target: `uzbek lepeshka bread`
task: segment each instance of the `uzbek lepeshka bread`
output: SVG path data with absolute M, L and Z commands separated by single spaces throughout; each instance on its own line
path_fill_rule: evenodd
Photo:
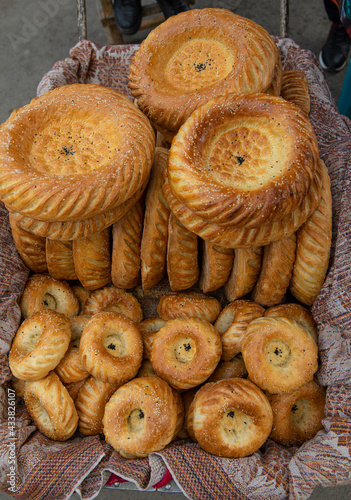
M 97 84 L 73 84 L 58 87 L 32 100 L 30 104 L 14 112 L 2 126 L 0 132 L 0 155 L 2 167 L 0 177 L 0 198 L 9 209 L 38 220 L 47 221 L 72 221 L 94 216 L 112 209 L 132 196 L 148 177 L 153 160 L 155 136 L 149 121 L 126 96 L 115 90 Z
M 171 17 L 152 31 L 142 43 L 131 62 L 129 78 L 129 87 L 140 109 L 147 115 L 158 130 L 170 141 L 172 136 L 196 108 L 218 95 L 242 92 L 248 93 L 269 91 L 279 93 L 282 69 L 277 47 L 270 35 L 260 26 L 252 21 L 237 15 L 227 9 L 205 8 L 190 10 Z

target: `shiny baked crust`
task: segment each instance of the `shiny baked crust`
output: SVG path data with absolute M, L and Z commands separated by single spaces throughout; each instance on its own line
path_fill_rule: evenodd
M 220 313 L 214 325 L 221 337 L 222 345 L 222 360 L 229 360 L 241 352 L 241 342 L 246 334 L 249 323 L 255 319 L 263 316 L 264 312 L 264 308 L 255 302 L 249 300 L 239 299 L 228 304 Z
M 241 354 L 237 355 L 230 360 L 220 362 L 210 377 L 209 376 L 208 382 L 216 382 L 220 380 L 239 377 L 243 378 L 247 377 L 247 370 Z
M 285 446 L 300 446 L 305 442 L 312 438 L 323 428 L 322 421 L 324 417 L 324 410 L 326 398 L 324 388 L 312 380 L 295 391 L 291 394 L 267 395 L 273 411 L 273 426 L 270 438 L 276 442 Z
M 172 214 L 170 214 L 168 228 L 167 257 L 167 273 L 170 286 L 172 291 L 179 291 L 190 288 L 198 281 L 199 276 L 198 253 L 198 240 L 197 235 L 190 231 Z
M 282 220 L 274 222 L 270 224 L 263 224 L 254 228 L 229 226 L 225 227 L 203 219 L 190 210 L 186 205 L 180 203 L 172 193 L 167 178 L 163 187 L 167 202 L 172 212 L 179 221 L 190 231 L 198 235 L 203 239 L 224 247 L 233 248 L 250 248 L 254 246 L 263 246 L 288 236 L 296 231 L 309 217 L 318 206 L 321 195 L 321 174 L 318 168 L 315 176 L 314 176 L 310 190 L 299 207 Z
M 232 458 L 244 457 L 252 454 L 262 446 L 271 432 L 273 421 L 272 409 L 266 396 L 255 384 L 248 380 L 241 378 L 231 378 L 207 384 L 197 392 L 188 412 L 187 423 L 189 434 L 193 434 L 195 439 L 204 450 L 211 454 L 218 456 Z
M 103 287 L 111 281 L 111 261 L 110 238 L 110 227 L 102 231 L 91 235 L 84 238 L 80 238 L 73 240 L 73 255 L 75 271 L 78 279 L 83 286 L 89 290 L 95 290 Z
M 89 320 L 90 316 L 82 316 L 69 317 L 71 328 L 71 340 L 68 348 L 64 356 L 56 367 L 55 370 L 60 379 L 64 384 L 68 384 L 86 379 L 90 375 L 83 365 L 80 356 L 79 349 L 80 339 L 86 324 Z
M 116 389 L 114 385 L 98 380 L 91 376 L 85 382 L 80 389 L 75 401 L 75 405 L 79 419 L 78 425 L 80 433 L 84 435 L 97 435 L 102 433 L 103 428 L 102 421 L 104 414 L 106 404 Z
M 60 221 L 77 220 L 103 213 L 122 203 L 135 193 L 148 177 L 153 160 L 155 136 L 149 121 L 125 95 L 107 87 L 94 84 L 74 84 L 60 86 L 32 100 L 30 104 L 14 111 L 0 129 L 0 157 L 2 165 L 0 180 L 0 197 L 8 208 L 38 220 L 49 221 Z
M 151 172 L 150 179 L 145 198 L 145 209 L 143 230 L 140 253 L 141 263 L 141 274 L 142 286 L 144 290 L 148 290 L 158 283 L 162 279 L 166 273 L 166 257 L 167 251 L 168 229 L 169 209 L 166 202 L 162 187 L 164 182 L 163 172 L 166 171 L 169 151 L 165 148 L 157 147 L 155 151 L 154 163 Z
M 250 379 L 263 390 L 273 394 L 290 393 L 311 380 L 318 368 L 318 348 L 312 337 L 302 325 L 291 319 L 280 317 L 262 317 L 251 322 L 248 327 L 247 332 L 241 343 L 241 351 Z
M 199 286 L 203 293 L 207 293 L 216 290 L 225 284 L 227 281 L 232 269 L 234 254 L 233 249 L 219 246 L 207 241 L 202 241 L 201 249 L 202 251 L 200 276 L 199 281 Z
M 136 376 L 137 377 L 150 377 L 157 376 L 154 371 L 152 367 L 151 361 L 148 359 L 143 359 L 143 360 Z
M 63 280 L 57 280 L 48 275 L 42 274 L 33 274 L 28 279 L 19 302 L 23 318 L 27 318 L 39 310 L 50 309 L 63 314 L 68 317 L 78 314 L 79 306 L 78 300 L 67 282 Z
M 283 98 L 299 106 L 303 112 L 307 115 L 309 115 L 310 109 L 310 99 L 307 79 L 305 74 L 299 70 L 286 70 L 282 72 L 281 89 L 280 93 Z
M 112 249 L 111 278 L 114 285 L 119 288 L 132 288 L 139 284 L 141 280 L 141 261 L 140 257 L 141 239 L 143 226 L 144 208 L 144 200 L 139 199 L 137 203 L 120 219 L 112 226 Z
M 271 83 L 275 80 L 279 83 L 277 91 L 280 92 L 281 67 L 279 54 L 276 45 L 271 37 L 262 27 L 250 20 L 239 16 L 226 9 L 206 8 L 190 10 L 170 18 L 153 30 L 142 43 L 131 61 L 129 77 L 129 87 L 140 109 L 146 114 L 161 133 L 165 131 L 176 132 L 195 109 L 215 96 L 241 92 L 247 93 L 272 91 L 275 85 Z
M 138 324 L 138 328 L 141 334 L 143 342 L 143 355 L 145 359 L 150 359 L 153 341 L 157 333 L 165 324 L 165 320 L 161 318 L 155 317 L 157 318 L 149 318 L 144 320 Z
M 113 224 L 122 217 L 138 200 L 146 188 L 147 179 L 142 185 L 132 196 L 122 203 L 114 208 L 103 213 L 87 218 L 75 221 L 64 221 L 60 222 L 50 221 L 40 221 L 16 212 L 11 214 L 15 219 L 18 226 L 29 231 L 38 236 L 53 239 L 59 239 L 63 241 L 72 240 L 78 238 L 82 238 L 98 232 L 102 231 Z
M 293 270 L 296 251 L 296 233 L 293 234 L 280 240 L 271 243 L 264 248 L 261 270 L 257 281 L 251 295 L 252 300 L 266 307 L 270 307 L 280 303 L 283 299 L 288 289 Z
M 264 94 L 232 95 L 218 97 L 197 108 L 180 129 L 172 142 L 169 155 L 168 168 L 168 177 L 171 191 L 178 200 L 201 218 L 226 227 L 230 226 L 252 228 L 283 219 L 299 207 L 310 188 L 318 162 L 319 153 L 317 140 L 310 121 L 298 107 L 280 97 Z
M 191 318 L 179 318 L 168 320 L 162 328 L 158 332 L 153 341 L 150 359 L 155 373 L 176 389 L 189 389 L 199 385 L 205 381 L 212 373 L 216 367 L 220 359 L 222 352 L 222 346 L 220 337 L 217 331 L 212 324 L 207 321 L 193 317 Z
M 132 293 L 115 287 L 112 284 L 99 289 L 92 291 L 84 304 L 82 308 L 82 313 L 85 315 L 93 315 L 99 312 L 106 311 L 114 311 L 125 315 L 138 324 L 143 318 L 143 314 L 141 306 L 138 300 Z
M 143 345 L 141 335 L 135 323 L 124 315 L 111 311 L 103 311 L 94 315 L 87 323 L 82 334 L 79 347 L 80 357 L 83 365 L 89 373 L 99 380 L 115 385 L 120 385 L 130 380 L 135 377 L 140 367 L 143 356 Z
M 261 266 L 263 251 L 263 247 L 253 247 L 249 248 L 238 248 L 234 250 L 234 262 L 228 281 L 225 283 L 224 288 L 225 295 L 228 301 L 233 301 L 242 297 L 251 292 L 258 278 Z
M 161 450 L 170 443 L 182 427 L 184 415 L 183 406 L 179 394 L 174 390 L 163 380 L 158 377 L 140 377 L 130 381 L 117 389 L 106 405 L 103 420 L 103 430 L 106 441 L 122 456 L 126 458 L 146 457 L 152 452 Z
M 9 220 L 13 239 L 18 252 L 26 266 L 35 273 L 44 273 L 48 271 L 48 268 L 46 258 L 46 239 L 35 235 L 19 226 L 11 213 L 9 213 Z
M 318 343 L 318 329 L 317 324 L 314 319 L 312 313 L 306 308 L 300 304 L 294 303 L 286 303 L 278 305 L 269 308 L 265 310 L 264 317 L 285 317 L 296 321 L 302 325 L 312 336 L 316 343 Z
M 78 416 L 73 401 L 68 392 L 58 377 L 54 372 L 50 372 L 46 377 L 36 381 L 26 382 L 24 394 L 24 399 L 28 410 L 34 423 L 38 427 L 39 431 L 51 439 L 58 441 L 65 441 L 71 437 L 77 428 L 78 422 Z
M 69 320 L 63 314 L 50 310 L 43 310 L 35 313 L 23 321 L 17 331 L 9 353 L 9 364 L 11 371 L 15 377 L 24 380 L 38 380 L 44 377 L 57 366 L 67 350 L 71 337 L 71 332 Z
M 157 312 L 162 319 L 167 320 L 182 317 L 197 317 L 212 323 L 216 320 L 222 309 L 222 307 L 218 299 L 201 293 L 193 292 L 174 293 L 174 292 L 163 295 L 160 299 L 157 306 Z
M 319 205 L 302 227 L 298 230 L 296 256 L 290 287 L 291 293 L 301 302 L 306 305 L 312 305 L 320 291 L 324 282 L 328 268 L 332 237 L 332 201 L 329 174 L 324 162 L 320 161 L 322 169 L 322 193 Z
M 70 241 L 53 240 L 46 238 L 46 254 L 48 271 L 51 276 L 57 279 L 72 280 L 76 280 L 77 276 L 75 271 L 73 255 L 72 242 Z

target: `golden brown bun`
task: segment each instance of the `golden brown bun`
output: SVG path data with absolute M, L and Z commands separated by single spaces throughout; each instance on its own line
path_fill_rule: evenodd
M 280 303 L 287 292 L 292 274 L 295 259 L 296 245 L 296 235 L 294 232 L 292 235 L 277 241 L 271 243 L 264 247 L 261 271 L 251 296 L 252 300 L 266 307 L 269 307 Z
M 216 368 L 210 377 L 209 376 L 208 382 L 216 382 L 223 379 L 234 378 L 238 377 L 243 378 L 247 377 L 247 370 L 241 354 L 239 354 L 230 360 L 226 361 L 222 361 L 218 364 Z
M 140 367 L 136 377 L 146 377 L 157 376 L 154 371 L 152 367 L 152 365 L 149 359 L 143 359 L 142 363 Z
M 143 355 L 145 359 L 150 359 L 152 346 L 155 337 L 157 333 L 165 324 L 165 320 L 161 318 L 155 317 L 157 318 L 149 318 L 143 321 L 138 324 L 138 328 L 141 334 L 143 342 Z
M 187 206 L 179 202 L 176 197 L 172 194 L 167 178 L 166 179 L 163 187 L 167 202 L 172 212 L 183 225 L 190 231 L 196 234 L 202 238 L 224 247 L 233 248 L 250 248 L 254 246 L 263 246 L 288 236 L 293 233 L 304 223 L 317 207 L 319 203 L 321 195 L 321 175 L 318 169 L 313 179 L 311 188 L 299 207 L 282 220 L 271 223 L 266 223 L 254 228 L 229 226 L 225 227 L 203 219 L 190 210 Z
M 263 247 L 253 247 L 251 248 L 244 248 L 242 249 L 238 248 L 234 250 L 234 261 L 232 270 L 228 280 L 224 287 L 225 295 L 229 302 L 240 298 L 251 292 L 257 280 L 260 271 L 263 252 Z
M 277 305 L 267 309 L 264 314 L 265 317 L 284 317 L 295 320 L 303 326 L 312 336 L 316 343 L 318 343 L 318 330 L 317 325 L 313 317 L 311 312 L 303 306 L 299 304 L 293 303 L 284 303 L 286 304 Z
M 140 256 L 141 238 L 143 225 L 144 205 L 144 201 L 139 199 L 137 203 L 118 221 L 112 226 L 112 243 L 113 241 L 112 252 L 111 277 L 114 285 L 119 288 L 132 288 L 139 284 L 141 280 L 140 270 L 141 266 Z
M 77 277 L 74 265 L 72 245 L 71 241 L 52 240 L 47 238 L 46 241 L 46 254 L 48 271 L 51 276 L 57 279 L 72 280 L 76 280 Z
M 124 315 L 110 311 L 103 311 L 105 312 L 96 313 L 87 323 L 82 334 L 79 349 L 81 361 L 86 370 L 97 379 L 115 385 L 120 385 L 135 377 L 140 367 L 143 356 L 143 347 L 141 335 L 135 323 Z
M 173 293 L 175 292 L 163 295 L 158 302 L 157 311 L 160 317 L 166 320 L 182 317 L 197 317 L 212 323 L 216 320 L 221 311 L 222 307 L 219 301 L 214 297 L 199 293 L 193 292 Z
M 50 372 L 46 377 L 36 381 L 31 381 L 26 383 L 24 394 L 24 399 L 28 410 L 35 424 L 42 433 L 51 439 L 58 441 L 65 441 L 73 435 L 78 425 L 78 416 L 73 401 L 68 392 L 58 377 L 54 372 Z
M 61 313 L 68 317 L 77 315 L 79 310 L 79 304 L 78 300 L 67 282 L 63 280 L 57 280 L 48 275 L 38 274 L 33 274 L 28 279 L 20 300 L 20 307 L 23 318 L 27 318 L 39 310 L 48 309 Z
M 69 394 L 74 402 L 75 402 L 76 399 L 78 395 L 80 389 L 85 382 L 87 380 L 85 379 L 78 382 L 74 382 L 69 384 L 64 384 Z
M 106 441 L 122 456 L 126 458 L 146 457 L 152 452 L 161 450 L 171 442 L 182 426 L 184 416 L 184 412 L 180 396 L 163 380 L 158 377 L 140 377 L 130 381 L 117 389 L 106 405 L 103 421 L 103 430 Z
M 74 265 L 77 277 L 82 285 L 89 290 L 95 290 L 108 284 L 111 280 L 111 264 L 110 241 L 110 227 L 102 231 L 91 235 L 84 238 L 80 238 L 73 240 L 73 251 Z
M 307 115 L 309 115 L 310 109 L 310 99 L 307 79 L 305 74 L 299 70 L 286 70 L 282 72 L 281 91 L 281 96 L 285 99 L 299 106 L 303 112 Z
M 167 169 L 168 153 L 167 149 L 158 147 L 155 151 L 155 157 L 146 194 L 145 203 L 145 210 L 143 230 L 141 245 L 141 272 L 142 286 L 144 290 L 148 290 L 159 282 L 166 273 L 166 260 L 168 233 L 168 227 L 169 211 L 162 188 L 164 181 L 163 172 Z
M 320 161 L 323 175 L 322 180 L 322 194 L 320 202 L 316 209 L 305 223 L 299 230 L 297 234 L 297 243 L 296 256 L 290 288 L 291 293 L 302 303 L 308 305 L 312 305 L 320 291 L 323 285 L 328 268 L 332 236 L 332 201 L 329 174 L 324 162 Z
M 273 91 L 275 79 L 278 83 L 276 91 L 280 92 L 281 69 L 280 58 L 276 45 L 270 36 L 261 26 L 226 9 L 205 8 L 186 11 L 168 19 L 149 34 L 133 57 L 130 67 L 129 84 L 132 94 L 137 100 L 138 106 L 150 119 L 157 129 L 166 136 L 165 132 L 169 131 L 168 141 L 195 109 L 215 96 L 241 92 L 247 93 Z
M 10 209 L 38 220 L 49 221 L 74 221 L 100 214 L 117 206 L 134 194 L 148 177 L 153 159 L 155 136 L 147 119 L 126 96 L 115 90 L 97 84 L 74 84 L 60 86 L 32 100 L 30 104 L 14 111 L 2 127 L 0 133 L 1 140 L 0 156 L 3 166 L 0 177 L 0 197 Z
M 151 354 L 151 362 L 155 373 L 176 389 L 189 389 L 201 384 L 212 374 L 220 359 L 222 351 L 220 336 L 212 324 L 205 320 L 193 317 L 194 318 L 178 318 L 166 321 L 165 325 L 161 328 L 155 337 L 152 345 Z
M 231 458 L 244 457 L 250 455 L 260 448 L 266 440 L 271 432 L 273 420 L 272 410 L 266 395 L 254 384 L 248 380 L 240 378 L 232 378 L 205 385 L 197 392 L 193 401 L 190 406 L 187 419 L 187 427 L 190 435 L 194 435 L 195 439 L 204 450 L 214 455 Z
M 325 397 L 325 389 L 312 380 L 295 391 L 291 394 L 267 395 L 273 411 L 273 426 L 270 438 L 284 446 L 299 446 L 315 436 L 317 432 L 323 428 L 322 421 L 324 417 Z
M 104 414 L 106 404 L 117 387 L 105 382 L 100 381 L 91 376 L 85 382 L 80 389 L 75 401 L 75 405 L 79 419 L 78 427 L 80 432 L 84 435 L 97 435 L 101 433 L 103 428 L 102 421 Z
M 80 356 L 79 349 L 80 339 L 86 325 L 90 318 L 90 316 L 76 316 L 69 318 L 71 329 L 71 341 L 65 354 L 55 369 L 55 371 L 60 378 L 60 379 L 64 384 L 68 384 L 86 379 L 90 375 L 83 365 Z
M 26 266 L 35 273 L 44 273 L 48 270 L 46 258 L 46 241 L 43 237 L 37 236 L 22 228 L 18 225 L 13 215 L 9 212 L 9 220 L 14 241 L 17 250 Z
M 122 203 L 114 208 L 103 213 L 85 219 L 74 221 L 64 221 L 60 222 L 50 221 L 40 221 L 18 213 L 13 211 L 12 215 L 18 226 L 38 236 L 54 239 L 59 239 L 63 241 L 69 241 L 78 238 L 83 238 L 104 230 L 125 215 L 125 214 L 138 200 L 144 191 L 147 184 L 147 179 L 138 190 L 132 196 Z
M 215 327 L 221 336 L 222 346 L 223 350 L 222 355 L 222 360 L 229 360 L 241 352 L 241 340 L 245 337 L 249 323 L 255 319 L 256 319 L 264 315 L 264 308 L 258 304 L 248 300 L 241 299 L 232 302 L 225 307 L 220 314 L 215 323 Z
M 90 290 L 89 290 L 85 288 L 81 285 L 71 285 L 71 288 L 77 298 L 79 302 L 80 310 L 82 310 L 82 308 L 90 294 Z
M 199 281 L 199 285 L 204 294 L 218 289 L 226 283 L 232 269 L 234 253 L 232 249 L 222 247 L 218 245 L 215 245 L 208 241 L 202 241 L 202 252 L 201 269 Z
M 177 218 L 172 214 L 170 214 L 168 228 L 167 261 L 167 272 L 171 290 L 178 291 L 190 288 L 198 281 L 199 276 L 198 253 L 198 239 L 196 235 L 183 226 Z
M 291 319 L 280 317 L 264 317 L 252 321 L 247 328 L 247 332 L 241 343 L 241 349 L 243 357 L 250 379 L 263 390 L 273 394 L 290 393 L 311 380 L 318 368 L 318 348 L 312 337 L 302 325 Z
M 138 324 L 143 318 L 143 314 L 141 306 L 136 297 L 131 293 L 117 288 L 112 285 L 108 285 L 100 289 L 92 291 L 86 301 L 82 309 L 82 313 L 85 315 L 92 315 L 104 311 L 114 311 L 125 315 Z
M 280 97 L 264 94 L 232 95 L 218 97 L 197 108 L 180 129 L 173 141 L 170 149 L 168 165 L 168 179 L 171 191 L 178 201 L 204 220 L 225 227 L 237 227 L 256 228 L 261 225 L 281 221 L 299 207 L 310 189 L 318 163 L 319 153 L 317 140 L 310 121 L 298 107 Z
M 35 313 L 31 316 L 23 321 L 15 335 L 9 354 L 9 364 L 11 371 L 15 377 L 24 380 L 38 380 L 44 377 L 57 366 L 67 351 L 71 337 L 71 332 L 69 320 L 63 314 L 50 310 L 43 310 Z

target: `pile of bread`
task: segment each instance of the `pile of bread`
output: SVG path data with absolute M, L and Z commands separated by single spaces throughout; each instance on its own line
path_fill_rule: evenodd
M 229 456 L 252 453 L 252 447 L 240 452 L 217 450 L 206 442 L 212 431 L 196 431 L 198 422 L 207 422 L 208 404 L 218 404 L 221 426 L 217 432 L 228 437 L 225 446 L 235 443 L 237 434 L 249 436 L 259 415 L 263 418 L 260 445 L 269 437 L 282 393 L 296 407 L 295 391 L 309 383 L 319 394 L 324 392 L 312 379 L 317 369 L 317 347 L 304 322 L 288 317 L 273 318 L 263 309 L 282 304 L 290 292 L 300 303 L 310 307 L 320 291 L 327 272 L 331 242 L 332 207 L 329 174 L 319 154 L 317 140 L 308 116 L 310 104 L 306 75 L 298 71 L 283 71 L 277 45 L 262 27 L 225 9 L 207 8 L 187 11 L 170 18 L 152 31 L 137 50 L 130 65 L 129 84 L 135 103 L 117 91 L 95 84 L 74 84 L 55 88 L 14 113 L 0 128 L 0 198 L 8 208 L 12 232 L 17 250 L 38 281 L 59 280 L 62 291 L 67 287 L 89 297 L 79 316 L 76 296 L 74 310 L 58 329 L 64 331 L 58 357 L 51 357 L 49 345 L 45 355 L 53 361 L 44 377 L 27 378 L 10 363 L 16 378 L 27 381 L 25 400 L 36 423 L 48 412 L 39 396 L 44 388 L 49 395 L 51 384 L 62 394 L 62 384 L 81 383 L 80 394 L 100 394 L 99 414 L 93 426 L 79 403 L 67 405 L 75 423 L 64 436 L 66 440 L 78 426 L 82 433 L 100 433 L 105 412 L 105 438 L 125 457 L 143 455 L 127 446 L 142 433 L 154 436 L 156 429 L 144 427 L 145 410 L 130 403 L 129 413 L 120 406 L 128 397 L 124 391 L 130 387 L 150 398 L 167 393 L 169 411 L 155 405 L 160 419 L 171 411 L 173 423 L 163 435 L 168 444 L 183 427 L 183 407 L 178 392 L 199 389 L 186 419 L 189 435 L 211 453 Z M 182 290 L 194 289 L 205 294 L 222 290 L 229 304 L 226 317 L 189 319 L 176 320 L 162 316 L 142 321 L 142 311 L 133 292 L 139 284 L 144 292 L 154 289 L 162 304 L 165 279 L 159 293 L 157 286 L 165 276 L 174 301 Z M 192 382 L 179 382 L 179 374 L 166 374 L 173 362 L 164 351 L 167 331 L 172 339 L 180 327 L 180 343 L 168 347 L 185 366 L 199 349 L 184 333 L 196 331 L 205 336 L 213 351 L 203 356 L 211 366 L 198 365 Z M 256 367 L 266 381 L 266 370 L 284 366 L 284 376 L 279 372 L 278 381 L 295 379 L 284 361 L 296 358 L 298 351 L 302 357 L 293 370 L 304 378 L 297 385 L 284 387 L 262 383 Z M 230 376 L 230 381 L 208 382 L 225 362 L 237 365 L 240 351 L 250 380 Z M 243 407 L 232 405 L 226 414 L 220 403 L 235 393 L 241 399 L 254 398 L 258 405 L 257 415 L 248 417 Z M 251 318 L 245 324 L 249 333 L 232 344 L 231 323 L 237 315 Z M 21 327 L 16 337 L 23 343 L 21 356 L 36 349 L 38 338 L 32 325 L 29 340 Z M 114 404 L 130 432 L 118 445 L 106 430 L 120 425 Z M 156 378 L 136 377 L 143 355 L 149 352 Z M 108 375 L 120 356 L 127 356 L 132 375 Z M 118 314 L 118 332 L 105 339 L 96 335 L 102 321 L 109 325 Z M 47 289 L 39 294 L 40 307 L 57 310 L 58 298 Z M 51 323 L 53 315 L 36 311 L 35 315 L 24 313 L 24 324 L 32 318 Z M 113 361 L 95 366 L 90 357 L 95 348 Z M 309 404 L 291 421 L 310 425 Z M 66 378 L 63 373 L 74 367 L 87 377 L 77 381 Z M 63 361 L 73 348 L 76 358 L 69 368 L 62 368 Z M 158 329 L 164 333 L 162 342 L 147 342 Z M 284 340 L 264 340 L 275 331 L 283 332 Z M 300 339 L 305 348 L 296 348 L 286 338 Z M 321 410 L 317 411 L 315 430 L 320 428 Z M 83 347 L 78 348 L 74 343 L 81 334 Z M 123 335 L 131 336 L 131 353 Z M 107 292 L 115 298 L 105 305 Z M 63 439 L 51 431 L 52 439 Z M 268 355 L 270 368 L 263 366 Z
M 110 285 L 90 292 L 80 286 L 73 288 L 67 283 L 42 274 L 33 274 L 29 279 L 20 300 L 22 320 L 9 353 L 9 362 L 17 395 L 23 397 L 33 421 L 42 433 L 55 440 L 66 441 L 78 430 L 82 435 L 96 435 L 103 433 L 108 443 L 125 458 L 144 457 L 163 448 L 172 441 L 190 437 L 209 453 L 227 457 L 240 457 L 254 453 L 269 437 L 282 445 L 300 445 L 312 437 L 322 428 L 326 391 L 313 379 L 318 367 L 317 327 L 310 312 L 300 304 L 285 304 L 265 309 L 254 301 L 240 299 L 231 302 L 223 308 L 216 298 L 196 292 L 166 294 L 158 300 L 156 317 L 143 319 L 142 306 L 133 294 Z

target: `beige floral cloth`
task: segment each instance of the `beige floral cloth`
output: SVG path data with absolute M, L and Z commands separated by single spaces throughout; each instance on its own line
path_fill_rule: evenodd
M 320 153 L 328 168 L 332 185 L 334 234 L 330 267 L 325 284 L 313 307 L 313 312 L 319 328 L 320 368 L 317 375 L 320 382 L 328 387 L 323 428 L 312 440 L 299 448 L 283 448 L 269 439 L 261 449 L 249 457 L 238 459 L 227 459 L 211 456 L 189 441 L 176 442 L 145 459 L 127 460 L 119 456 L 100 436 L 82 437 L 77 433 L 69 442 L 59 443 L 51 441 L 40 433 L 33 424 L 22 400 L 14 396 L 10 382 L 11 376 L 8 366 L 8 352 L 20 320 L 20 316 L 17 300 L 26 282 L 28 272 L 17 253 L 11 236 L 6 208 L 0 204 L 0 445 L 0 484 L 2 490 L 17 498 L 42 500 L 66 499 L 76 490 L 83 499 L 94 498 L 109 478 L 111 472 L 134 483 L 137 489 L 145 489 L 161 480 L 167 468 L 180 488 L 188 498 L 196 500 L 253 499 L 306 499 L 317 485 L 328 486 L 347 484 L 351 481 L 351 226 L 351 121 L 339 114 L 322 73 L 313 54 L 297 46 L 292 40 L 275 38 L 282 55 L 284 69 L 300 69 L 306 74 L 311 97 L 311 119 L 319 141 Z M 138 45 L 130 45 L 102 47 L 83 40 L 71 50 L 70 57 L 57 63 L 43 78 L 38 87 L 38 96 L 57 86 L 69 83 L 98 83 L 117 89 L 131 97 L 127 85 L 130 60 Z

